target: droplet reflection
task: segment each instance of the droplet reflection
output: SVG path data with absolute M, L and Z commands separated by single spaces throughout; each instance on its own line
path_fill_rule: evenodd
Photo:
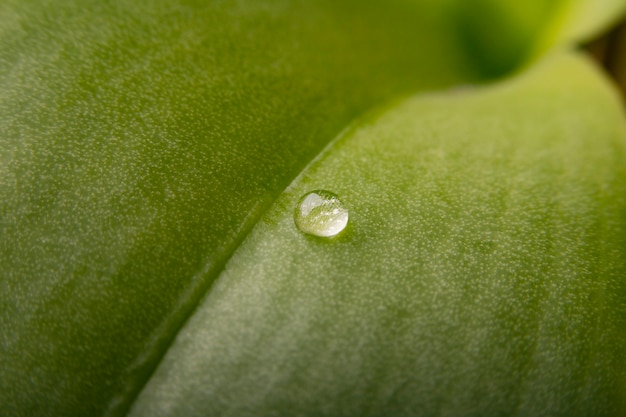
M 322 237 L 330 237 L 335 236 L 345 229 L 348 222 L 348 211 L 343 204 L 337 195 L 331 192 L 323 190 L 315 190 L 304 195 L 299 201 L 294 212 L 294 221 L 299 230 L 307 234 Z

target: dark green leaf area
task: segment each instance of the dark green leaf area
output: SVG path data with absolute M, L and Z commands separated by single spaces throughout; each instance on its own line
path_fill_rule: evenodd
M 145 381 L 178 328 L 256 218 L 324 145 L 356 116 L 377 103 L 410 91 L 436 88 L 474 80 L 439 13 L 402 3 L 337 4 L 333 1 L 170 1 L 8 1 L 0 5 L 0 260 L 0 415 L 96 415 L 106 411 L 123 411 Z
M 561 14 L 570 10 L 566 6 L 573 1 L 561 0 L 546 1 L 484 0 L 475 0 L 471 1 L 459 1 L 457 6 L 456 33 L 475 69 L 487 79 L 505 75 L 521 67 L 530 59 L 536 58 L 537 47 L 547 41 L 562 18 Z
M 620 100 L 595 67 L 580 56 L 564 54 L 551 57 L 523 76 L 489 88 L 417 96 L 361 121 L 340 138 L 293 183 L 238 249 L 211 291 L 182 331 L 133 407 L 133 416 L 558 416 L 624 416 L 626 404 L 626 122 Z M 293 223 L 293 208 L 304 193 L 321 189 L 335 192 L 349 211 L 349 226 L 335 239 L 304 236 Z

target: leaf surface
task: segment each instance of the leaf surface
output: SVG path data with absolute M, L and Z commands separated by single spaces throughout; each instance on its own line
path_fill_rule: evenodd
M 427 8 L 418 13 L 400 3 L 390 5 L 325 2 L 257 1 L 231 2 L 180 1 L 174 2 L 29 1 L 3 3 L 0 9 L 0 154 L 1 271 L 0 415 L 93 415 L 123 407 L 148 376 L 173 335 L 256 218 L 321 148 L 356 116 L 377 103 L 408 91 L 435 88 L 474 80 L 445 24 Z
M 626 368 L 623 360 L 626 338 L 626 121 L 620 100 L 596 69 L 580 55 L 559 53 L 521 77 L 488 88 L 417 96 L 364 118 L 342 135 L 287 189 L 234 254 L 213 289 L 181 332 L 132 410 L 131 416 L 389 416 L 471 415 L 490 416 L 620 416 L 626 411 Z M 293 212 L 300 195 L 319 188 L 338 194 L 351 214 L 347 229 L 336 238 L 316 238 L 301 233 L 294 224 Z
M 488 79 L 505 75 L 518 71 L 539 59 L 548 51 L 555 48 L 569 47 L 573 44 L 584 41 L 588 41 L 623 16 L 626 9 L 626 0 L 602 0 L 598 1 L 580 0 L 519 1 L 515 0 L 475 0 L 471 1 L 459 0 L 455 2 L 451 0 L 454 4 L 451 15 L 456 17 L 456 33 L 476 71 Z
M 626 0 L 600 0 L 596 1 L 576 0 L 570 0 L 562 11 L 561 15 L 555 27 L 555 33 L 552 33 L 553 37 L 548 36 L 547 40 L 553 42 L 558 42 L 587 41 L 623 16 L 626 10 Z
M 530 25 L 498 24 L 492 33 L 502 38 L 496 49 L 512 48 L 504 55 L 491 58 L 489 45 L 478 61 L 462 35 L 479 29 L 478 20 L 459 33 L 466 11 L 455 1 L 275 1 L 86 1 L 6 0 L 0 4 L 0 369 L 0 415 L 76 415 L 123 414 L 149 376 L 177 332 L 252 226 L 282 191 L 340 130 L 368 109 L 402 95 L 480 81 L 514 67 L 543 31 L 531 31 L 552 22 L 549 3 L 532 1 Z M 498 8 L 504 14 L 516 8 Z

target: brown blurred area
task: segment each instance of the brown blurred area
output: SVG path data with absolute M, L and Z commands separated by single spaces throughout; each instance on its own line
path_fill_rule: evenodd
M 607 71 L 618 85 L 624 97 L 626 97 L 626 21 L 622 21 L 619 25 L 599 38 L 585 45 L 585 49 L 593 55 L 596 59 Z

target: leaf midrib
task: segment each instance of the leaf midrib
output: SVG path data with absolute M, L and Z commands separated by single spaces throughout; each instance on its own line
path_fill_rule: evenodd
M 149 382 L 175 341 L 180 332 L 195 313 L 204 298 L 208 297 L 231 258 L 268 211 L 279 199 L 282 194 L 286 192 L 305 175 L 309 168 L 331 151 L 336 144 L 353 129 L 357 129 L 361 120 L 371 120 L 373 116 L 382 112 L 405 99 L 418 93 L 412 92 L 398 95 L 382 104 L 376 105 L 352 119 L 344 128 L 339 130 L 332 138 L 327 140 L 322 149 L 302 163 L 298 171 L 279 192 L 264 200 L 257 202 L 238 226 L 234 239 L 217 253 L 213 253 L 196 275 L 197 279 L 191 279 L 192 286 L 185 291 L 167 317 L 152 334 L 143 352 L 135 360 L 128 370 L 125 379 L 126 383 L 121 391 L 112 398 L 103 414 L 106 417 L 126 417 L 141 393 Z M 547 26 L 546 34 L 557 29 L 560 22 L 559 13 L 555 13 L 552 24 Z M 536 54 L 531 54 L 526 58 L 529 62 L 537 59 Z M 521 62 L 520 69 L 529 63 Z M 513 74 L 519 69 L 513 69 Z

